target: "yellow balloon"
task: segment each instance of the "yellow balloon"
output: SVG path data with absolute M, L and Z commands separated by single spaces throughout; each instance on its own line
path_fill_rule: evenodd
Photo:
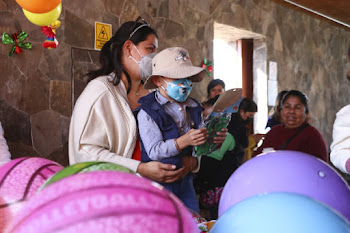
M 47 26 L 56 21 L 59 17 L 61 13 L 62 9 L 62 3 L 58 3 L 60 4 L 54 9 L 53 10 L 46 13 L 33 13 L 26 10 L 22 8 L 24 14 L 29 21 L 36 25 L 41 26 Z

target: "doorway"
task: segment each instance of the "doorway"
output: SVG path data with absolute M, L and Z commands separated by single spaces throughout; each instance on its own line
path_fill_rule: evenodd
M 214 23 L 213 60 L 214 69 L 213 70 L 214 78 L 221 79 L 225 82 L 226 89 L 238 88 L 242 88 L 244 97 L 252 98 L 258 104 L 258 111 L 255 115 L 254 120 L 254 126 L 251 133 L 264 133 L 266 124 L 268 117 L 267 91 L 266 52 L 266 44 L 264 41 L 265 37 L 259 34 L 218 23 Z

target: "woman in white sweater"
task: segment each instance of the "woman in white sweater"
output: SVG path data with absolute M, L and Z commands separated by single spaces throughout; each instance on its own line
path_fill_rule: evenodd
M 330 158 L 332 163 L 340 170 L 345 173 L 350 174 L 350 105 L 347 105 L 340 110 L 336 115 L 336 117 L 333 128 L 333 141 L 330 148 L 331 150 Z
M 113 162 L 124 166 L 142 175 L 158 182 L 173 182 L 185 176 L 188 172 L 197 168 L 198 164 L 197 158 L 189 156 L 184 157 L 184 167 L 177 170 L 174 165 L 161 163 L 156 161 L 145 163 L 132 159 L 138 136 L 136 122 L 132 111 L 139 106 L 137 102 L 140 97 L 147 95 L 149 91 L 143 88 L 142 80 L 148 77 L 152 71 L 151 62 L 158 46 L 157 34 L 140 16 L 136 21 L 127 22 L 122 25 L 116 33 L 103 47 L 100 54 L 101 68 L 88 74 L 90 82 L 76 102 L 71 120 L 69 135 L 69 156 L 70 164 L 86 161 L 94 161 L 99 160 Z
M 8 146 L 5 138 L 4 137 L 4 132 L 0 121 L 0 166 L 10 161 L 11 159 L 11 154 L 10 154 Z

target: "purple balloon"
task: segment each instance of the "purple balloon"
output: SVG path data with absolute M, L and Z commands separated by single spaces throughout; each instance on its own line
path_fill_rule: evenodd
M 282 151 L 275 151 L 263 154 L 249 160 L 241 166 L 231 175 L 224 188 L 219 204 L 219 217 L 233 205 L 249 197 L 270 192 L 286 192 L 295 193 L 307 196 L 319 201 L 327 205 L 345 217 L 350 221 L 350 190 L 349 186 L 343 178 L 329 165 L 316 157 L 301 152 L 284 150 Z

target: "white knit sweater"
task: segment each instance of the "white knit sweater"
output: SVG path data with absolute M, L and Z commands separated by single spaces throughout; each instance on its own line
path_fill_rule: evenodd
M 101 76 L 91 81 L 86 87 L 78 99 L 75 105 L 71 120 L 69 134 L 69 158 L 70 164 L 86 161 L 107 161 L 119 164 L 132 170 L 136 171 L 140 162 L 136 160 L 131 159 L 135 146 L 137 137 L 137 130 L 136 121 L 134 117 L 128 101 L 126 89 L 122 81 L 116 87 L 107 79 L 111 76 Z
M 350 157 L 350 104 L 344 107 L 337 113 L 333 128 L 333 141 L 330 148 L 331 150 L 330 158 L 332 163 L 339 169 L 343 172 L 347 173 L 345 166 L 346 162 Z
M 4 134 L 2 126 L 0 121 L 0 166 L 10 161 L 11 160 L 11 156 L 9 150 L 6 140 L 4 137 Z

